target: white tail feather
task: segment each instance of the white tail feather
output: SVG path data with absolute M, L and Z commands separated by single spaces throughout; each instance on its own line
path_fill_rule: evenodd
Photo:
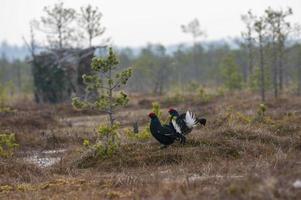
M 181 134 L 182 133 L 181 130 L 180 126 L 178 125 L 174 119 L 172 120 L 172 124 L 176 131 L 177 132 Z
M 197 121 L 193 113 L 189 111 L 187 111 L 185 117 L 185 122 L 188 128 L 192 128 L 196 126 L 197 122 Z

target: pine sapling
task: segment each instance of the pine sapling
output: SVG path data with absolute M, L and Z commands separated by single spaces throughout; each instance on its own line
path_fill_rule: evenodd
M 80 98 L 76 97 L 72 99 L 72 103 L 75 108 L 82 109 L 92 109 L 104 112 L 108 115 L 109 124 L 101 125 L 98 130 L 98 140 L 96 149 L 99 155 L 104 156 L 112 154 L 118 147 L 118 132 L 119 126 L 114 117 L 114 111 L 118 108 L 125 106 L 129 100 L 127 95 L 124 91 L 119 91 L 121 87 L 126 85 L 128 80 L 131 76 L 132 72 L 131 68 L 118 72 L 116 72 L 119 62 L 117 59 L 116 55 L 110 47 L 109 51 L 109 55 L 105 58 L 98 57 L 94 57 L 91 64 L 91 67 L 94 73 L 90 75 L 83 74 L 83 79 L 86 86 L 86 93 L 93 93 L 95 98 L 92 101 L 88 99 L 81 100 Z

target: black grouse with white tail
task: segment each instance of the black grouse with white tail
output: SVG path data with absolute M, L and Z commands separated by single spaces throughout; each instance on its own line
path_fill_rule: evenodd
M 186 135 L 190 133 L 193 129 L 195 127 L 199 124 L 203 125 L 204 126 L 206 125 L 206 121 L 208 121 L 204 118 L 197 118 L 193 112 L 188 111 L 185 113 L 179 114 L 177 110 L 173 109 L 171 109 L 170 108 L 169 113 L 171 115 L 170 122 L 170 126 L 171 124 L 176 131 L 176 132 L 185 136 Z

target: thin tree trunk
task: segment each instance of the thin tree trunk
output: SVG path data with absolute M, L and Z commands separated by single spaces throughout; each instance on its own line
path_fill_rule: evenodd
M 274 97 L 277 98 L 278 96 L 278 73 L 277 58 L 277 54 L 275 44 L 275 42 L 273 38 L 272 47 L 272 63 L 273 79 L 273 83 L 274 93 Z
M 265 79 L 264 72 L 265 74 L 264 69 L 264 59 L 263 48 L 262 41 L 263 43 L 262 33 L 260 33 L 259 36 L 259 42 L 260 48 L 259 46 L 260 54 L 260 74 L 261 72 L 260 76 L 261 90 L 261 98 L 264 103 L 265 101 Z
M 279 59 L 278 63 L 280 64 L 278 64 L 279 70 L 279 92 L 281 93 L 283 90 L 283 76 L 284 72 L 283 65 L 284 54 L 283 50 L 284 50 L 283 44 L 279 44 Z
M 92 37 L 93 36 L 89 35 L 89 47 L 92 47 Z
M 250 42 L 249 45 L 249 70 L 248 77 L 252 74 L 253 70 L 253 59 L 254 61 L 253 56 L 253 48 L 252 41 L 248 41 Z
M 281 93 L 283 90 L 283 67 L 282 58 L 279 58 L 279 92 Z
M 57 26 L 58 30 L 58 34 L 59 44 L 59 49 L 62 49 L 63 47 L 63 43 L 62 39 L 63 41 L 62 31 L 61 16 L 60 17 L 58 24 L 58 28 Z
M 18 93 L 22 92 L 21 91 L 21 74 L 20 70 L 21 72 L 20 65 L 15 66 L 17 67 L 17 83 Z
M 110 128 L 112 128 L 114 124 L 113 111 L 113 86 L 111 82 L 111 81 L 109 81 L 108 85 L 109 91 L 109 108 L 108 112 L 110 124 Z M 111 134 L 113 133 L 108 132 L 106 136 L 106 150 L 108 150 L 109 144 L 110 133 Z M 111 80 L 112 76 L 112 72 L 110 68 L 109 70 L 109 79 Z M 111 135 L 112 139 L 113 144 L 115 141 L 115 139 L 113 135 Z
M 59 30 L 58 38 L 59 42 L 59 49 L 62 49 L 63 48 L 62 41 L 62 34 Z
M 247 39 L 248 43 L 248 67 L 246 76 L 246 80 L 244 81 L 248 81 L 253 72 L 253 64 L 254 66 L 253 61 L 254 59 L 253 54 L 253 50 L 252 39 L 251 30 L 249 30 L 248 33 L 248 41 Z
M 301 46 L 300 49 L 300 53 L 298 67 L 298 94 L 297 92 L 298 96 L 301 96 Z
M 109 80 L 109 103 L 110 101 L 109 109 L 109 113 L 110 127 L 112 128 L 114 123 L 113 112 L 113 87 L 111 82 Z M 111 68 L 109 71 L 109 79 L 111 79 L 112 75 Z
M 193 71 L 194 69 L 193 73 L 194 71 L 194 77 L 197 79 L 199 75 L 198 73 L 196 61 L 196 37 L 193 37 L 193 46 L 192 59 Z
M 301 63 L 299 63 L 298 70 L 298 96 L 301 96 Z

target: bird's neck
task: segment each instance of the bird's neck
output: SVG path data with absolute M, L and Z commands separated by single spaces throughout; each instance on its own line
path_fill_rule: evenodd
M 160 127 L 162 126 L 161 123 L 158 118 L 153 118 L 152 120 L 152 124 Z

